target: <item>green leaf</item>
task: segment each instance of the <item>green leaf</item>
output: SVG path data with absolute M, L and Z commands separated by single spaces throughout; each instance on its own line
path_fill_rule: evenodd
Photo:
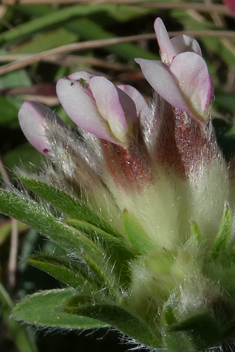
M 0 189 L 0 212 L 23 222 L 43 233 L 46 236 L 70 253 L 73 253 L 79 256 L 83 249 L 96 256 L 102 256 L 102 254 L 98 247 L 84 235 L 80 234 L 80 236 L 71 230 L 71 228 L 67 227 L 41 206 L 23 194 L 16 194 L 4 189 Z
M 223 41 L 219 38 L 215 36 L 213 38 L 212 36 L 208 37 L 204 36 L 202 40 L 208 48 L 209 48 L 213 51 L 229 66 L 235 68 L 235 57 L 234 53 L 230 50 L 229 49 Z M 204 29 L 202 28 L 201 28 L 202 30 Z
M 119 239 L 104 231 L 98 227 L 89 223 L 85 221 L 74 219 L 67 219 L 63 221 L 70 226 L 72 226 L 77 229 L 83 232 L 90 237 L 93 241 L 98 241 L 96 240 L 102 241 L 106 241 L 110 243 L 110 245 L 121 244 L 120 239 Z
M 167 346 L 170 350 L 174 352 L 191 351 L 200 351 L 212 346 L 214 346 L 221 341 L 221 335 L 217 323 L 213 317 L 207 313 L 202 313 L 189 318 L 182 322 L 171 325 L 169 329 L 165 332 Z
M 18 113 L 19 109 L 23 102 L 23 98 L 13 97 L 0 96 L 0 125 L 11 125 L 15 126 L 18 125 Z
M 105 256 L 109 258 L 109 263 L 112 267 L 113 272 L 117 275 L 119 282 L 126 287 L 128 287 L 130 282 L 130 269 L 129 264 L 131 260 L 135 256 L 133 250 L 128 242 L 123 238 L 117 238 L 95 226 L 90 224 L 86 222 L 73 219 L 65 219 L 64 222 L 80 231 L 81 231 L 104 250 Z M 104 272 L 107 265 L 106 261 L 102 260 L 104 261 L 99 262 L 99 266 L 103 268 Z M 102 283 L 106 281 L 102 279 Z M 97 271 L 101 270 L 99 267 Z
M 38 292 L 26 298 L 17 305 L 13 310 L 12 314 L 15 319 L 31 324 L 38 326 L 49 327 L 54 327 L 72 329 L 81 329 L 103 327 L 108 325 L 104 323 L 93 319 L 81 317 L 63 312 L 62 308 L 65 303 L 75 292 L 75 290 L 68 288 L 70 289 L 61 289 Z
M 23 87 L 30 86 L 32 83 L 31 79 L 29 78 L 29 74 L 24 70 L 23 69 L 21 70 L 13 71 L 3 75 L 4 76 L 1 76 L 0 84 L 0 88 L 4 89 L 8 89 L 18 87 Z M 7 55 L 9 55 L 9 53 L 5 51 L 4 53 L 1 53 L 2 56 Z M 15 98 L 11 98 L 12 100 Z
M 171 332 L 166 332 L 164 335 L 164 344 L 167 348 L 167 351 L 174 352 L 182 352 L 186 351 L 195 352 L 202 351 L 197 349 L 193 340 L 191 336 L 188 332 L 173 332 L 169 331 Z
M 126 22 L 143 16 L 148 14 L 149 12 L 153 12 L 153 10 L 145 8 L 140 6 L 136 6 L 118 5 L 119 6 L 111 7 L 110 8 L 108 12 L 111 17 L 112 15 L 112 18 L 119 22 Z
M 51 49 L 57 47 L 75 42 L 78 38 L 78 36 L 74 34 L 63 28 L 59 28 L 59 29 L 52 31 L 39 35 L 31 40 L 16 48 L 12 50 L 11 51 L 12 54 L 34 54 Z
M 98 216 L 87 206 L 82 204 L 77 200 L 71 196 L 64 192 L 48 184 L 32 178 L 27 177 L 24 175 L 19 175 L 20 178 L 25 185 L 34 192 L 41 197 L 48 201 L 64 213 L 73 218 L 83 220 L 94 225 L 99 227 L 105 231 L 114 235 L 123 237 L 111 226 Z
M 235 114 L 235 105 L 234 94 L 232 93 L 224 92 L 216 90 L 215 92 L 215 96 L 216 98 L 214 102 L 214 108 L 217 110 L 228 111 L 232 114 Z M 222 122 L 223 120 L 226 125 L 226 123 L 223 119 Z
M 84 253 L 83 255 L 88 265 L 99 281 L 100 283 L 100 289 L 103 289 L 105 294 L 113 296 L 114 298 L 116 295 L 116 288 L 113 287 L 114 283 L 111 283 L 108 276 L 106 274 L 101 265 L 100 267 L 87 253 Z
M 145 253 L 152 248 L 151 243 L 149 239 L 144 231 L 139 225 L 129 212 L 126 210 L 124 210 L 123 215 L 123 223 L 125 231 L 130 242 L 133 247 L 137 252 L 138 253 L 143 254 Z
M 221 255 L 223 256 L 227 250 L 228 245 L 230 240 L 232 228 L 232 216 L 230 208 L 228 205 L 225 205 L 224 213 L 222 219 L 220 228 L 216 237 L 212 245 L 212 247 L 209 254 L 212 259 L 215 259 Z
M 16 9 L 16 11 L 25 14 L 35 17 L 39 17 L 47 14 L 55 12 L 57 10 L 56 7 L 54 7 L 50 5 L 45 5 L 41 4 L 37 5 L 38 4 L 29 5 L 25 5 L 24 3 L 24 6 L 17 6 L 12 5 L 12 7 Z
M 89 273 L 89 270 L 85 264 L 81 262 L 75 262 L 65 257 L 61 257 L 53 255 L 47 254 L 36 254 L 31 256 L 28 260 L 29 264 L 30 264 L 36 267 L 52 276 L 58 280 L 72 287 L 77 288 L 82 285 L 88 280 L 93 282 L 91 273 Z
M 22 24 L 15 27 L 0 34 L 0 43 L 6 43 L 13 42 L 31 35 L 36 32 L 39 32 L 48 28 L 54 25 L 57 25 L 61 22 L 69 19 L 77 15 L 78 8 L 72 7 L 64 8 L 55 12 L 53 11 L 40 17 Z
M 10 29 L 0 34 L 0 43 L 9 44 L 9 43 L 32 35 L 33 33 L 41 31 L 54 26 L 58 26 L 61 22 L 70 21 L 76 17 L 84 17 L 94 13 L 96 16 L 99 11 L 102 14 L 103 11 L 117 17 L 119 13 L 119 19 L 122 17 L 125 19 L 125 16 L 121 16 L 125 12 L 124 8 L 120 8 L 120 6 L 115 4 L 93 4 L 83 5 L 79 4 L 74 6 L 64 7 L 59 10 L 55 11 L 51 10 L 48 14 L 46 10 L 45 12 L 46 14 L 27 22 Z M 140 11 L 136 6 L 136 15 Z M 127 9 L 131 10 L 131 7 L 127 8 Z M 76 18 L 76 22 L 80 19 Z M 122 13 L 118 12 L 121 10 Z M 126 20 L 128 19 L 127 15 Z
M 24 168 L 24 170 L 33 172 L 41 167 L 42 163 L 42 162 L 46 161 L 46 157 L 37 151 L 33 146 L 28 143 L 25 143 L 18 146 L 16 147 L 18 148 L 13 148 L 3 156 L 3 161 L 5 166 L 10 170 L 10 174 L 15 177 L 14 169 L 17 167 Z M 29 162 L 33 160 L 33 164 Z
M 78 295 L 71 298 L 65 303 L 64 307 L 65 311 L 72 314 L 76 314 L 100 320 L 105 322 L 109 325 L 118 329 L 129 336 L 137 340 L 138 342 L 143 343 L 148 346 L 157 347 L 161 347 L 161 342 L 156 333 L 152 332 L 150 328 L 140 319 L 121 307 L 114 304 L 109 304 L 97 303 L 91 296 Z
M 177 323 L 177 320 L 174 314 L 173 310 L 171 306 L 167 306 L 164 310 L 162 314 L 162 320 L 164 325 L 167 326 L 171 326 L 173 324 Z
M 90 238 L 94 242 L 99 244 L 103 248 L 104 248 L 106 253 L 110 253 L 112 255 L 116 253 L 115 258 L 115 262 L 119 257 L 120 261 L 129 260 L 133 257 L 133 252 L 128 242 L 126 242 L 124 237 L 120 238 L 115 237 L 111 234 L 104 231 L 98 227 L 88 223 L 84 221 L 73 219 L 66 219 L 64 222 L 70 226 L 72 226 L 77 229 L 81 231 Z

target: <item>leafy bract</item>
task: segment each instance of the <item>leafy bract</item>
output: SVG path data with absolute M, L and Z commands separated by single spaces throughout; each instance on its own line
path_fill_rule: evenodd
M 133 338 L 140 342 L 143 341 L 151 346 L 157 345 L 161 347 L 161 343 L 158 336 L 157 337 L 157 332 L 153 332 L 149 326 L 139 318 L 134 315 L 125 309 L 121 307 L 114 304 L 95 302 L 94 297 L 89 297 L 82 295 L 76 295 L 70 299 L 65 303 L 64 308 L 66 312 L 94 318 L 105 322 L 111 326 L 116 328 Z
M 225 205 L 224 212 L 222 219 L 220 228 L 211 248 L 210 253 L 211 257 L 214 259 L 218 257 L 219 255 L 223 255 L 227 248 L 228 247 L 231 235 L 232 227 L 232 216 L 230 208 L 228 205 Z
M 55 255 L 43 254 L 36 254 L 31 256 L 28 260 L 30 264 L 44 271 L 58 280 L 72 287 L 77 288 L 82 285 L 87 285 L 87 281 L 89 280 L 94 282 L 92 275 L 89 273 L 89 269 L 84 262 L 78 261 L 72 261 L 65 257 L 60 257 Z
M 21 181 L 30 189 L 38 195 L 48 201 L 58 209 L 66 214 L 71 218 L 83 220 L 94 225 L 99 227 L 104 230 L 116 236 L 120 236 L 115 229 L 97 215 L 88 207 L 77 200 L 73 197 L 57 188 L 53 187 L 53 186 L 35 179 L 20 175 Z
M 138 253 L 144 253 L 150 249 L 151 249 L 151 243 L 145 232 L 139 225 L 130 213 L 126 210 L 124 210 L 123 215 L 123 222 L 125 231 L 130 242 L 132 246 L 136 251 Z
M 14 193 L 0 188 L 0 212 L 23 222 L 36 229 L 70 253 L 78 255 L 85 249 L 94 255 L 101 255 L 99 248 L 85 236 L 75 234 L 72 229 L 66 226 L 40 205 L 23 194 Z
M 12 314 L 15 319 L 31 324 L 38 326 L 47 327 L 63 328 L 72 329 L 83 329 L 107 326 L 107 324 L 97 320 L 78 316 L 69 314 L 63 311 L 62 307 L 67 299 L 68 299 L 73 295 L 76 290 L 69 288 L 67 289 L 60 289 L 44 291 L 34 294 L 26 298 L 17 305 L 13 310 Z

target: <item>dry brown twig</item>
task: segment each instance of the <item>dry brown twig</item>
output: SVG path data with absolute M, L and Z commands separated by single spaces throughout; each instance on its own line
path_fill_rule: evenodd
M 95 67 L 101 67 L 112 70 L 117 71 L 123 71 L 127 70 L 127 66 L 114 62 L 107 62 L 107 61 L 91 57 L 75 55 L 69 55 L 65 56 L 61 55 L 53 55 L 55 56 L 46 57 L 42 59 L 42 61 L 51 62 L 70 67 L 74 67 L 76 65 L 80 63 L 87 64 L 91 65 Z M 29 58 L 33 55 L 27 54 L 8 54 L 10 55 L 6 55 L 0 56 L 0 62 L 12 62 L 24 59 Z
M 122 43 L 144 40 L 155 39 L 155 34 L 151 33 L 149 34 L 145 34 L 123 37 L 106 39 L 98 40 L 92 40 L 79 43 L 75 43 L 66 45 L 49 50 L 36 54 L 30 56 L 16 61 L 2 66 L 0 69 L 0 75 L 25 67 L 36 62 L 38 62 L 52 56 L 65 54 L 71 52 L 83 50 L 87 49 L 91 49 L 105 47 Z M 175 36 L 181 34 L 186 34 L 195 37 L 205 36 L 230 37 L 235 37 L 235 31 L 223 31 L 209 30 L 207 31 L 181 31 L 169 32 L 169 36 Z
M 131 36 L 123 38 L 114 38 L 99 40 L 94 40 L 77 43 L 70 44 L 49 50 L 33 55 L 28 58 L 22 59 L 12 63 L 0 67 L 0 75 L 7 73 L 12 71 L 29 65 L 33 63 L 38 62 L 46 58 L 54 55 L 58 55 L 65 54 L 69 52 L 79 51 L 81 50 L 98 48 L 117 44 L 137 40 L 145 39 L 149 39 L 149 35 L 145 35 L 137 36 Z M 153 38 L 156 37 L 152 33 L 150 36 Z

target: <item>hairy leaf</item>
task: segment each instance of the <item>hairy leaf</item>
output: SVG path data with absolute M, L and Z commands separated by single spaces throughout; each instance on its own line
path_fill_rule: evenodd
M 114 304 L 94 303 L 92 297 L 87 297 L 83 295 L 78 295 L 73 297 L 66 302 L 64 306 L 65 311 L 71 313 L 94 318 L 105 322 L 111 326 L 116 328 L 133 338 L 140 342 L 147 344 L 145 345 L 160 347 L 161 343 L 156 333 L 152 332 L 150 328 L 142 320 L 135 316 L 125 309 Z
M 81 317 L 64 312 L 62 308 L 66 301 L 75 293 L 74 289 L 68 288 L 70 289 L 58 289 L 39 292 L 32 295 L 26 298 L 17 305 L 13 310 L 12 314 L 15 319 L 20 320 L 33 325 L 45 327 L 51 327 L 73 329 L 83 329 L 101 327 L 108 325 L 98 320 L 87 318 Z

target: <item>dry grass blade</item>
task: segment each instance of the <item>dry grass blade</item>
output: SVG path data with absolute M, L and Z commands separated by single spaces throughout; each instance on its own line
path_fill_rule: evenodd
M 155 34 L 151 33 L 150 34 L 146 34 L 115 38 L 106 39 L 100 40 L 94 40 L 77 43 L 70 44 L 52 49 L 44 52 L 29 56 L 23 58 L 9 64 L 3 65 L 0 69 L 0 75 L 25 67 L 29 65 L 46 59 L 53 56 L 65 54 L 70 52 L 104 47 L 121 43 L 137 41 L 144 40 L 155 39 Z M 235 31 L 228 31 L 218 30 L 220 31 L 213 30 L 208 31 L 179 31 L 169 32 L 169 36 L 175 36 L 180 34 L 184 34 L 189 35 L 195 37 L 207 36 L 228 37 L 235 37 Z M 0 60 L 3 61 L 3 59 Z
M 91 65 L 95 67 L 102 67 L 108 69 L 110 69 L 116 71 L 122 71 L 122 72 L 127 70 L 126 66 L 115 62 L 109 62 L 99 59 L 91 57 L 74 55 L 69 55 L 65 56 L 61 55 L 53 55 L 55 56 L 45 57 L 42 61 L 54 63 L 70 67 L 73 67 L 79 63 L 83 63 Z M 10 55 L 6 55 L 0 56 L 0 62 L 12 62 L 27 59 L 33 56 L 29 54 L 8 54 Z M 131 69 L 129 68 L 128 68 L 129 71 Z
M 37 54 L 31 56 L 17 61 L 0 67 L 0 75 L 7 73 L 20 68 L 25 67 L 33 63 L 38 62 L 46 58 L 54 55 L 58 55 L 65 54 L 69 52 L 77 51 L 81 50 L 99 48 L 103 47 L 117 44 L 122 43 L 147 39 L 154 39 L 156 35 L 152 34 L 145 34 L 139 35 L 118 38 L 114 38 L 99 40 L 94 40 L 77 43 L 70 44 L 56 48 Z

